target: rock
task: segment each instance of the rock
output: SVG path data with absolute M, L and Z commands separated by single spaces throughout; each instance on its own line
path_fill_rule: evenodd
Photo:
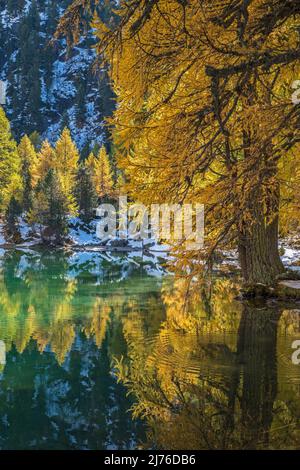
M 252 299 L 263 299 L 286 300 L 300 300 L 300 280 L 292 280 L 287 279 L 283 280 L 279 280 L 274 287 L 268 286 L 263 284 L 245 285 L 241 288 L 239 300 L 242 298 L 243 300 Z
M 11 241 L 15 244 L 19 244 L 23 243 L 24 240 L 23 240 L 19 231 L 17 231 L 13 233 L 11 237 Z
M 41 235 L 43 243 L 52 246 L 62 245 L 64 241 L 64 240 L 60 234 L 54 229 L 50 227 L 47 227 L 42 230 Z
M 300 300 L 300 281 L 298 280 L 285 280 L 278 282 L 278 283 L 275 290 L 276 297 L 280 299 L 296 299 Z
M 241 294 L 244 299 L 248 299 L 260 297 L 264 298 L 273 296 L 275 291 L 275 289 L 261 283 L 256 283 L 258 284 L 245 284 L 241 289 Z
M 109 240 L 108 246 L 115 248 L 123 248 L 128 247 L 128 243 L 129 244 L 127 239 L 115 239 L 110 241 Z
M 288 270 L 284 272 L 277 276 L 277 280 L 279 281 L 290 280 L 300 280 L 300 274 L 298 271 Z
M 293 262 L 292 261 L 291 266 L 294 266 L 299 267 L 300 265 L 300 260 L 297 260 Z

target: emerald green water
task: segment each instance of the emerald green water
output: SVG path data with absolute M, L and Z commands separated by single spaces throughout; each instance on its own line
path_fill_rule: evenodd
M 292 342 L 300 338 L 300 306 L 293 305 L 242 304 L 236 300 L 237 286 L 233 280 L 219 277 L 215 279 L 211 288 L 203 292 L 196 286 L 187 292 L 184 282 L 156 275 L 156 266 L 150 258 L 134 259 L 85 253 L 3 251 L 0 256 L 0 428 L 0 449 L 124 449 L 147 448 L 179 449 L 300 448 L 300 366 L 292 362 Z

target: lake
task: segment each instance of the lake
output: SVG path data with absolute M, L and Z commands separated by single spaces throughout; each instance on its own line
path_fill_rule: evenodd
M 292 362 L 293 342 L 300 339 L 300 305 L 293 304 L 241 302 L 237 300 L 238 284 L 234 276 L 216 275 L 205 286 L 191 285 L 167 275 L 161 275 L 162 270 L 150 257 L 142 258 L 94 253 L 42 251 L 1 251 L 0 263 L 0 449 L 9 449 L 281 449 L 300 448 L 300 366 Z

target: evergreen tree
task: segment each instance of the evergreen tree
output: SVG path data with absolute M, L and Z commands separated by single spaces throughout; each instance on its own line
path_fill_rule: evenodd
M 75 130 L 85 127 L 87 131 L 84 136 L 80 136 L 81 149 L 89 141 L 94 140 L 96 131 L 103 135 L 104 131 L 102 125 L 104 116 L 110 115 L 111 101 L 109 97 L 110 86 L 108 76 L 101 71 L 96 72 L 93 66 L 94 56 L 91 46 L 95 45 L 96 40 L 92 32 L 81 37 L 80 45 L 71 52 L 67 50 L 66 42 L 63 38 L 53 42 L 52 39 L 63 11 L 70 5 L 71 0 L 52 1 L 48 0 L 0 0 L 0 10 L 5 14 L 8 9 L 10 16 L 9 21 L 0 21 L 0 63 L 1 77 L 7 81 L 7 96 L 9 105 L 8 112 L 15 138 L 19 140 L 24 133 L 30 135 L 35 129 L 45 136 L 49 128 L 61 130 L 65 127 L 70 127 L 70 122 Z M 88 116 L 86 99 L 87 95 L 94 108 L 95 125 L 87 127 Z M 105 16 L 108 23 L 112 15 L 111 2 L 105 2 L 101 0 L 99 4 L 99 12 L 106 11 Z M 91 19 L 88 12 L 86 18 L 88 24 Z M 70 90 L 77 90 L 73 94 Z
M 40 30 L 40 17 L 36 2 L 33 0 L 27 14 L 22 17 L 17 31 L 18 35 L 17 55 L 12 72 L 17 79 L 16 87 L 17 91 L 17 95 L 15 99 L 17 107 L 13 108 L 11 117 L 14 123 L 14 128 L 19 135 L 25 132 L 28 134 L 34 130 L 42 128 L 42 115 L 41 111 L 42 107 L 41 92 L 41 59 L 42 53 Z
M 50 169 L 44 178 L 39 183 L 36 189 L 33 203 L 33 207 L 30 215 L 30 219 L 32 222 L 40 224 L 42 237 L 44 241 L 52 241 L 59 244 L 62 241 L 68 230 L 67 220 L 68 210 L 68 201 L 62 189 L 60 179 L 55 170 Z
M 42 144 L 42 139 L 40 135 L 37 131 L 33 131 L 29 136 L 29 138 L 34 147 L 36 152 L 40 151 Z
M 21 162 L 21 173 L 23 193 L 23 201 L 22 206 L 24 211 L 28 212 L 32 206 L 33 189 L 36 184 L 37 180 L 37 170 L 38 165 L 37 156 L 34 148 L 28 136 L 26 134 L 22 139 L 18 147 L 18 152 Z
M 95 142 L 91 151 L 96 157 L 99 153 L 101 148 L 101 146 L 97 141 L 96 144 Z
M 79 82 L 77 90 L 76 105 L 76 117 L 77 125 L 80 127 L 78 128 L 82 127 L 85 121 L 86 107 L 86 103 L 87 85 L 86 80 L 85 78 L 81 78 Z
M 67 111 L 64 111 L 61 118 L 60 123 L 60 129 L 62 133 L 65 128 L 69 128 L 70 123 L 69 120 L 69 115 Z
M 81 146 L 95 138 L 95 131 L 102 135 L 104 131 L 102 127 L 103 117 L 111 114 L 113 102 L 109 97 L 111 91 L 107 74 L 101 70 L 96 73 L 93 66 L 94 56 L 91 47 L 96 41 L 92 32 L 81 37 L 79 48 L 73 48 L 72 53 L 68 54 L 65 39 L 58 39 L 55 43 L 51 41 L 63 11 L 70 5 L 71 0 L 52 1 L 48 0 L 0 0 L 0 10 L 5 14 L 8 9 L 10 17 L 8 22 L 4 16 L 0 24 L 0 63 L 1 77 L 7 81 L 7 96 L 9 105 L 8 112 L 15 138 L 19 140 L 25 132 L 28 136 L 36 129 L 44 136 L 50 127 L 58 129 L 71 126 L 77 129 L 87 125 L 88 116 L 85 99 L 87 95 L 94 106 L 95 125 L 88 127 L 84 137 L 80 137 Z M 112 16 L 112 3 L 101 0 L 98 4 L 101 15 L 109 22 Z M 91 18 L 87 12 L 86 19 L 88 24 Z M 76 90 L 75 94 L 68 91 L 72 89 Z M 73 60 L 68 65 L 68 60 Z
M 41 59 L 42 59 L 42 66 L 45 72 L 44 78 L 46 87 L 48 90 L 51 86 L 52 81 L 53 77 L 52 75 L 53 69 L 53 65 L 56 59 L 57 55 L 57 48 L 51 43 L 48 40 L 46 45 L 45 45 Z M 46 6 L 46 23 L 44 27 L 45 33 L 47 37 L 52 38 L 56 29 L 59 16 L 59 6 L 56 2 L 50 1 Z
M 97 158 L 92 152 L 89 156 L 86 162 L 87 167 L 90 168 L 95 188 L 97 193 L 100 198 L 110 197 L 113 192 L 113 180 L 112 173 L 109 160 L 105 147 L 102 147 L 99 152 Z
M 57 22 L 59 15 L 59 6 L 56 2 L 50 1 L 47 6 L 46 13 L 47 21 L 46 26 L 46 30 L 49 35 L 49 36 L 53 36 L 55 32 L 57 26 Z
M 20 243 L 21 239 L 21 235 L 18 222 L 18 217 L 21 212 L 21 208 L 19 203 L 16 198 L 12 196 L 7 207 L 5 215 L 5 225 L 4 229 L 7 238 L 12 240 L 15 243 Z
M 0 210 L 5 210 L 9 202 L 14 191 L 19 192 L 21 189 L 21 184 L 19 172 L 20 170 L 20 161 L 16 143 L 13 139 L 11 134 L 10 125 L 2 107 L 0 107 Z
M 97 204 L 97 194 L 93 182 L 92 174 L 90 168 L 81 165 L 78 172 L 77 183 L 76 191 L 75 191 L 77 203 L 79 208 L 79 214 L 83 221 L 87 223 L 90 222 L 93 217 L 93 211 Z
M 86 143 L 82 149 L 80 153 L 80 161 L 83 162 L 87 159 L 90 153 L 90 142 L 86 142 Z
M 25 0 L 8 0 L 7 3 L 7 11 L 11 14 L 16 14 L 21 12 L 25 6 Z

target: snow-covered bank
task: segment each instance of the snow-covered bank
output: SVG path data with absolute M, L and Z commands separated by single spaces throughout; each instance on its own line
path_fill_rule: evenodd
M 139 251 L 147 250 L 154 252 L 165 253 L 169 251 L 170 247 L 164 244 L 158 243 L 155 239 L 151 238 L 145 240 L 139 239 L 127 239 L 126 234 L 124 233 L 119 233 L 116 237 L 101 241 L 97 236 L 97 223 L 99 223 L 99 219 L 95 219 L 88 224 L 86 224 L 78 218 L 70 218 L 69 225 L 70 228 L 69 235 L 71 242 L 74 246 L 86 247 L 99 246 L 105 247 L 107 249 L 119 248 L 119 249 Z
M 285 266 L 291 269 L 300 269 L 300 238 L 296 237 L 288 237 L 290 238 L 281 239 L 279 243 L 279 250 L 282 261 Z M 222 252 L 221 257 L 218 261 L 217 264 L 230 266 L 234 267 L 238 267 L 239 264 L 238 259 L 238 254 L 237 250 L 227 250 Z
M 136 258 L 143 259 L 144 261 L 148 259 L 150 263 L 158 264 L 170 258 L 170 247 L 166 245 L 158 243 L 155 239 L 139 240 L 126 239 L 122 234 L 113 239 L 101 240 L 97 237 L 96 229 L 99 219 L 94 219 L 88 225 L 76 217 L 69 218 L 69 232 L 65 248 L 75 252 L 98 253 L 106 253 L 108 257 L 112 257 L 114 252 L 118 256 L 123 253 L 130 259 L 134 260 Z M 0 249 L 20 248 L 25 249 L 43 245 L 39 227 L 31 226 L 26 223 L 21 217 L 19 220 L 19 228 L 21 236 L 21 243 L 15 245 L 5 238 L 3 224 L 0 224 Z M 285 266 L 294 269 L 300 269 L 300 236 L 293 236 L 280 240 L 279 244 L 281 257 Z M 219 266 L 226 266 L 233 268 L 238 267 L 238 255 L 236 250 L 228 250 L 220 252 L 216 263 Z
M 72 256 L 76 262 L 75 264 L 85 264 L 92 265 L 97 264 L 97 260 L 102 259 L 114 265 L 124 265 L 124 275 L 126 275 L 127 269 L 136 268 L 140 268 L 147 274 L 151 276 L 160 276 L 166 273 L 163 264 L 169 256 L 169 247 L 158 243 L 154 239 L 144 240 L 133 240 L 115 237 L 117 238 L 101 241 L 96 234 L 96 225 L 99 220 L 97 218 L 87 225 L 78 218 L 70 218 L 69 223 L 69 232 L 65 246 L 57 246 L 56 248 L 62 248 Z M 0 224 L 0 253 L 6 250 L 15 249 L 20 250 L 25 253 L 29 253 L 34 254 L 34 248 L 36 249 L 45 246 L 42 240 L 40 227 L 28 225 L 21 217 L 19 220 L 19 229 L 21 236 L 21 243 L 15 244 L 5 238 L 3 224 Z

